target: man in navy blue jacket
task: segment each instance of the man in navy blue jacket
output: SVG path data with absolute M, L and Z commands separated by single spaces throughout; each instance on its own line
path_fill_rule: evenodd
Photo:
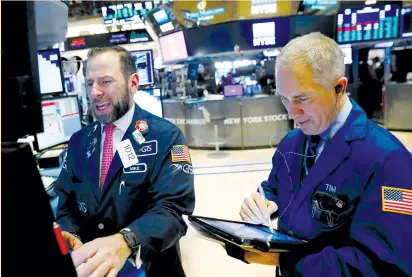
M 179 254 L 179 239 L 184 236 L 187 229 L 181 214 L 190 214 L 194 211 L 195 198 L 191 160 L 184 136 L 175 125 L 144 110 L 134 103 L 133 94 L 139 86 L 139 80 L 132 57 L 124 48 L 116 46 L 92 49 L 88 54 L 87 75 L 87 90 L 90 101 L 90 109 L 96 121 L 73 135 L 69 142 L 67 158 L 56 184 L 56 191 L 59 197 L 57 219 L 61 226 L 65 237 L 73 250 L 72 255 L 79 276 L 116 276 L 129 258 L 137 270 L 143 263 L 147 276 L 184 276 Z
M 246 262 L 278 265 L 280 276 L 412 276 L 412 156 L 396 137 L 367 118 L 363 110 L 345 95 L 347 80 L 344 76 L 343 54 L 334 41 L 318 33 L 313 33 L 296 38 L 283 48 L 276 62 L 276 74 L 277 92 L 291 117 L 299 127 L 286 135 L 281 141 L 272 159 L 273 167 L 267 180 L 262 183 L 267 203 L 256 192 L 246 198 L 241 208 L 240 215 L 246 221 L 254 223 L 266 223 L 269 217 L 278 214 L 278 228 L 296 237 L 308 240 L 313 247 L 305 253 L 271 254 L 255 251 L 235 255 Z

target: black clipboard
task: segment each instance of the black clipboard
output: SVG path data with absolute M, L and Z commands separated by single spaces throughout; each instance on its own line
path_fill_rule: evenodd
M 305 250 L 308 248 L 309 242 L 289 235 L 278 230 L 274 230 L 273 235 L 267 226 L 227 220 L 192 215 L 187 218 L 192 223 L 206 231 L 212 235 L 231 243 L 232 243 L 244 249 L 253 248 L 265 252 L 271 252 L 276 253 L 285 252 L 289 252 Z

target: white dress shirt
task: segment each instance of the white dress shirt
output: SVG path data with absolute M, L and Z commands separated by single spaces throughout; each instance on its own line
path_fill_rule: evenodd
M 119 119 L 112 123 L 116 126 L 113 132 L 113 156 L 116 152 L 116 144 L 120 143 L 124 135 L 132 122 L 134 114 L 135 108 L 132 104 L 132 108 L 123 116 Z M 138 251 L 134 257 L 128 259 L 136 268 L 140 268 L 142 264 L 142 261 L 140 257 L 140 247 Z M 104 141 L 107 134 L 104 131 L 104 125 L 106 124 L 101 124 L 101 130 L 102 134 L 101 138 L 100 165 L 101 165 L 103 154 Z M 99 181 L 100 179 L 101 172 L 99 172 Z

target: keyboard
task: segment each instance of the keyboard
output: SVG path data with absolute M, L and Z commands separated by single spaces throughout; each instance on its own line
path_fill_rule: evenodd
M 45 190 L 48 190 L 51 186 L 55 182 L 57 178 L 49 176 L 41 176 L 41 177 Z

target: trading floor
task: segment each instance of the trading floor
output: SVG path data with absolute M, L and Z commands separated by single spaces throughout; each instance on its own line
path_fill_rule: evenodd
M 233 220 L 241 220 L 239 214 L 240 206 L 244 198 L 257 188 L 258 184 L 268 176 L 271 166 L 271 159 L 275 149 L 261 149 L 257 150 L 233 151 L 225 151 L 227 155 L 219 157 L 213 156 L 212 151 L 196 150 L 190 150 L 194 168 L 196 196 L 196 206 L 193 214 Z M 229 276 L 246 277 L 270 277 L 275 276 L 275 268 L 271 266 L 249 264 L 228 257 L 222 246 L 194 236 L 189 230 L 187 234 L 181 241 L 181 249 L 184 269 L 188 277 L 225 277 Z M 408 149 L 412 151 L 412 132 L 392 132 Z M 276 220 L 272 223 L 276 227 Z

